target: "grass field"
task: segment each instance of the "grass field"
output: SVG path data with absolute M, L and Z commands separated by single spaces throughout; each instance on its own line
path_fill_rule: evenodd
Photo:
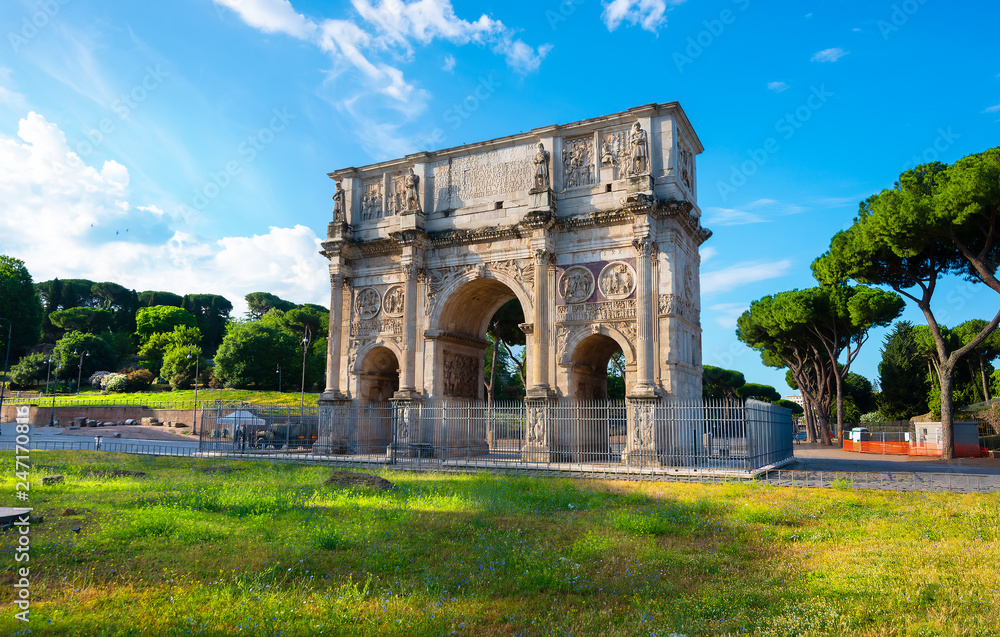
M 194 405 L 194 389 L 189 390 L 163 391 L 105 394 L 98 391 L 85 391 L 78 394 L 55 395 L 55 406 L 84 404 L 107 405 L 128 405 L 135 404 L 155 407 L 159 404 L 167 404 L 174 405 L 178 403 Z M 216 400 L 226 404 L 244 402 L 269 405 L 299 406 L 301 400 L 307 406 L 315 407 L 319 394 L 311 393 L 264 391 L 225 389 L 199 389 L 197 397 L 199 406 Z M 5 404 L 28 403 L 51 405 L 52 395 L 46 395 L 40 398 L 19 399 L 14 395 L 7 394 Z
M 136 457 L 102 453 L 32 451 L 30 504 L 45 521 L 31 526 L 31 622 L 27 625 L 13 619 L 15 530 L 0 536 L 5 562 L 0 599 L 1 634 L 64 635 L 541 635 L 579 636 L 836 635 L 1000 635 L 1000 495 L 806 490 L 737 483 L 715 485 L 609 482 L 480 475 L 378 473 L 398 485 L 391 491 L 323 486 L 331 468 L 282 464 L 227 462 L 222 472 L 217 461 Z M 100 478 L 86 475 L 92 469 L 144 470 L 146 477 Z M 10 495 L 16 490 L 13 453 L 4 454 L 3 489 Z M 65 484 L 40 486 L 42 475 L 64 474 Z

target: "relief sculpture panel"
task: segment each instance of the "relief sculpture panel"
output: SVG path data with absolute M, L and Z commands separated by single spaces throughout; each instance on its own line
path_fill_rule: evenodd
M 593 274 L 589 269 L 581 266 L 575 266 L 568 269 L 562 274 L 559 284 L 559 292 L 563 299 L 568 303 L 580 303 L 585 301 L 591 297 L 595 288 L 595 282 Z
M 595 169 L 593 153 L 593 137 L 589 135 L 564 139 L 562 152 L 564 175 L 564 180 L 563 184 L 565 189 L 593 185 L 595 181 Z
M 635 319 L 636 313 L 636 299 L 625 299 L 608 302 L 562 305 L 556 307 L 557 322 L 577 322 L 608 321 L 626 319 Z
M 626 175 L 626 169 L 630 157 L 628 137 L 628 132 L 625 128 L 617 130 L 605 131 L 601 133 L 601 164 L 602 168 L 612 167 L 613 171 L 612 179 L 623 179 Z
M 379 312 L 381 301 L 379 293 L 375 288 L 369 287 L 363 289 L 358 292 L 355 302 L 355 308 L 357 316 L 362 320 L 374 318 Z
M 475 357 L 460 354 L 445 350 L 443 354 L 443 365 L 444 395 L 449 397 L 466 398 L 477 398 L 477 384 L 479 376 L 478 362 Z
M 614 300 L 626 298 L 631 295 L 635 288 L 636 279 L 634 270 L 629 264 L 622 262 L 615 262 L 609 264 L 602 269 L 599 278 L 599 287 L 601 292 L 606 298 Z
M 405 293 L 402 285 L 394 285 L 387 290 L 383 299 L 382 306 L 383 312 L 386 316 L 393 317 L 402 317 L 404 310 L 404 303 Z
M 368 221 L 378 219 L 383 216 L 383 186 L 381 177 L 365 180 L 363 184 L 362 202 L 361 206 L 362 212 L 362 221 Z

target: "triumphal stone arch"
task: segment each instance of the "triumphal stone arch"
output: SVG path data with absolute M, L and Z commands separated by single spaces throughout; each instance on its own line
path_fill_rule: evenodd
M 527 405 L 523 457 L 545 458 L 555 434 L 544 426 L 545 404 L 561 399 L 606 398 L 607 366 L 612 354 L 623 352 L 626 390 L 632 411 L 627 453 L 637 458 L 653 447 L 649 417 L 656 402 L 668 397 L 700 400 L 702 375 L 698 247 L 712 234 L 701 226 L 696 197 L 696 156 L 704 150 L 679 103 L 646 105 L 575 123 L 538 128 L 525 133 L 328 173 L 335 182 L 333 217 L 322 252 L 330 260 L 331 302 L 327 386 L 321 400 L 321 431 L 316 452 L 334 452 L 344 406 L 366 401 L 393 401 L 400 430 L 412 437 L 408 409 L 444 398 L 480 400 L 484 394 L 484 355 L 487 325 L 495 312 L 510 299 L 518 300 L 525 316 Z

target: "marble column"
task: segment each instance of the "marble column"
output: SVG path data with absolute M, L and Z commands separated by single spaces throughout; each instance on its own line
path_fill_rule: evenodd
M 652 269 L 656 251 L 656 244 L 647 236 L 634 239 L 633 244 L 636 249 L 637 297 L 636 322 L 637 332 L 637 379 L 631 395 L 638 398 L 652 398 L 656 396 L 654 377 L 655 364 L 655 344 L 653 336 L 653 324 L 658 300 L 654 294 Z
M 548 377 L 549 365 L 549 349 L 551 338 L 549 314 L 549 280 L 550 268 L 554 255 L 551 251 L 544 249 L 535 249 L 534 306 L 532 350 L 532 387 L 528 390 L 529 396 L 547 396 L 552 392 Z
M 402 269 L 405 289 L 404 302 L 403 353 L 402 371 L 399 391 L 400 395 L 406 394 L 409 398 L 417 393 L 415 389 L 415 379 L 417 336 L 417 267 L 411 262 L 403 264 Z
M 340 386 L 341 374 L 342 321 L 343 317 L 344 291 L 346 277 L 340 274 L 331 273 L 330 277 L 331 283 L 331 290 L 328 341 L 328 349 L 326 373 L 326 388 L 324 393 L 334 396 L 338 396 L 342 394 Z

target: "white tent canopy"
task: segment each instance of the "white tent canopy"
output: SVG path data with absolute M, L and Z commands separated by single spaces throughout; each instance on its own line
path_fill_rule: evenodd
M 249 411 L 244 410 L 240 410 L 219 418 L 215 421 L 217 425 L 233 425 L 256 426 L 264 426 L 266 421 L 258 417 Z

